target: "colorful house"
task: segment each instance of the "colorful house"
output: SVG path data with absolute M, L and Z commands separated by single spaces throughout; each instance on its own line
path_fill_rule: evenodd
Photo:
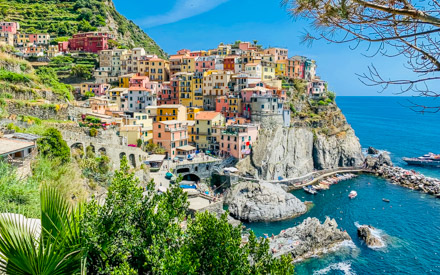
M 82 33 L 74 34 L 70 40 L 69 38 L 69 49 L 72 51 L 79 51 L 97 53 L 102 50 L 108 50 L 108 39 L 112 38 L 111 34 L 106 33 L 94 32 L 88 32 L 86 33 Z
M 171 120 L 166 121 L 161 121 L 153 123 L 153 143 L 158 145 L 162 147 L 166 150 L 166 154 L 167 158 L 173 158 L 178 156 L 185 157 L 190 154 L 194 154 L 196 148 L 192 146 L 188 145 L 188 123 L 183 121 Z
M 130 79 L 136 75 L 132 73 L 130 74 L 123 75 L 118 77 L 119 81 L 119 88 L 129 88 L 130 86 Z
M 171 120 L 186 121 L 187 117 L 187 109 L 185 106 L 178 104 L 172 104 L 168 105 L 164 105 L 158 106 L 157 107 L 156 121 L 166 121 Z
M 229 91 L 229 83 L 231 79 L 233 73 L 228 71 L 220 71 L 216 70 L 214 71 L 208 71 L 204 73 L 203 80 L 203 85 L 204 107 L 205 110 L 215 110 L 215 101 L 218 96 L 226 95 Z
M 20 27 L 18 22 L 0 22 L 0 32 L 7 32 L 12 34 L 16 34 Z
M 198 150 L 208 151 L 208 150 L 214 153 L 218 153 L 219 147 L 218 141 L 212 137 L 213 132 L 213 128 L 217 126 L 223 126 L 225 122 L 225 118 L 220 112 L 208 111 L 201 111 L 196 114 L 194 126 L 191 127 L 190 133 L 190 141 L 195 144 Z
M 228 125 L 226 129 L 221 132 L 220 139 L 220 155 L 223 157 L 227 157 L 231 156 L 236 158 L 241 159 L 250 154 L 252 145 L 258 138 L 258 131 L 259 129 L 257 125 L 248 124 L 246 125 Z

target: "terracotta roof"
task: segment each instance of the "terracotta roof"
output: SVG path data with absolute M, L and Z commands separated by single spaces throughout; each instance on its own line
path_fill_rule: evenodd
M 246 66 L 255 66 L 259 65 L 259 63 L 247 63 Z
M 157 58 L 152 58 L 147 61 L 165 61 L 163 59 Z
M 210 111 L 202 111 L 197 113 L 196 114 L 195 119 L 200 120 L 212 120 L 220 114 L 221 114 L 220 112 Z

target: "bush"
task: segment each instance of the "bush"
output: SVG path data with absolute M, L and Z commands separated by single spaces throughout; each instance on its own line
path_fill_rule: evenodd
M 293 103 L 290 103 L 290 107 L 289 105 L 291 113 L 295 114 L 296 112 L 296 110 Z
M 96 137 L 98 134 L 98 130 L 95 128 L 91 128 L 89 131 L 90 136 L 92 137 Z
M 58 159 L 63 163 L 66 163 L 70 161 L 70 149 L 67 144 L 63 139 L 61 133 L 57 129 L 53 128 L 49 128 L 45 133 L 43 137 L 38 140 L 38 147 L 41 154 L 46 157 Z
M 328 99 L 332 100 L 331 101 L 331 102 L 335 102 L 334 101 L 336 97 L 336 93 L 329 91 L 327 94 Z

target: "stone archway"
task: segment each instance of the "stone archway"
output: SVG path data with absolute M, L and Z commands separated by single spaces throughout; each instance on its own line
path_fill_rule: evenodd
M 107 153 L 106 148 L 102 147 L 98 150 L 98 153 L 102 156 L 107 155 Z
M 81 159 L 84 155 L 84 144 L 82 142 L 79 142 L 75 143 L 70 146 L 71 152 L 71 156 L 76 157 L 74 156 L 79 156 Z
M 129 157 L 129 161 L 131 165 L 131 166 L 136 167 L 136 158 L 134 154 L 130 154 Z
M 187 181 L 200 182 L 200 180 L 201 180 L 199 176 L 195 174 L 191 174 L 192 173 L 188 174 L 187 173 L 184 177 L 183 175 L 183 180 Z
M 190 171 L 190 169 L 188 168 L 181 168 L 177 169 L 176 173 L 179 174 L 189 173 Z

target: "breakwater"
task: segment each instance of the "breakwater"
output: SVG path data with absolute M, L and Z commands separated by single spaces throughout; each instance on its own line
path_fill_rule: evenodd
M 436 196 L 438 198 L 440 198 L 440 180 L 438 179 L 424 176 L 424 175 L 412 170 L 407 170 L 400 167 L 390 166 L 384 165 L 377 168 L 374 172 L 374 175 L 382 177 L 390 181 L 395 184 L 414 190 L 416 190 Z

